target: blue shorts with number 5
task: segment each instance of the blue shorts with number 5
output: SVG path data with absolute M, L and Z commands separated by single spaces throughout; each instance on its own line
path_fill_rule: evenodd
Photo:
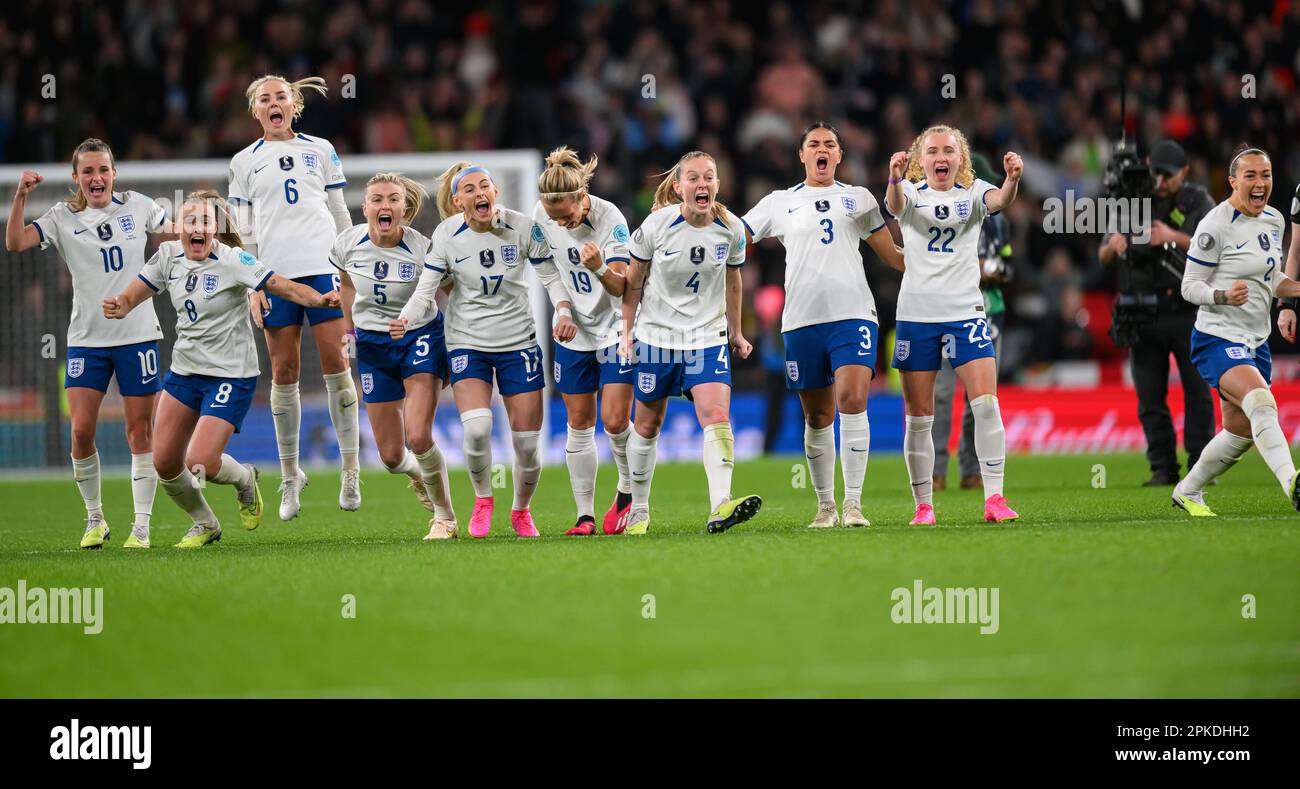
M 533 347 L 514 351 L 488 352 L 462 348 L 448 350 L 451 384 L 469 378 L 475 378 L 491 383 L 495 372 L 498 390 L 504 396 L 542 390 L 545 386 L 540 347 L 534 343 Z
M 636 375 L 635 398 L 642 402 L 656 402 L 669 396 L 683 395 L 692 400 L 690 390 L 698 384 L 718 382 L 731 386 L 730 361 L 730 352 L 727 344 L 693 350 L 679 350 L 662 348 L 637 341 L 635 345 L 636 361 Z
M 233 424 L 238 433 L 250 408 L 258 380 L 256 376 L 241 379 L 196 375 L 183 375 L 169 370 L 164 383 L 164 390 L 178 401 L 203 416 L 216 416 Z
M 1267 341 L 1252 350 L 1247 344 L 1233 342 L 1217 336 L 1201 332 L 1194 328 L 1191 335 L 1191 359 L 1204 379 L 1211 387 L 1218 388 L 1220 378 L 1231 368 L 1240 365 L 1249 365 L 1258 369 L 1265 382 L 1271 384 L 1271 354 Z
M 147 396 L 161 391 L 162 383 L 158 368 L 158 341 L 151 340 L 138 343 L 108 347 L 69 347 L 65 378 L 65 388 L 82 387 L 95 389 L 101 392 L 107 392 L 110 379 L 116 375 L 119 390 L 123 396 Z
M 834 384 L 834 372 L 844 365 L 864 365 L 874 373 L 877 355 L 878 324 L 867 319 L 847 319 L 838 321 L 807 326 L 783 333 L 785 349 L 787 388 L 793 390 L 825 388 Z
M 938 371 L 945 356 L 954 369 L 968 362 L 983 358 L 995 358 L 995 350 L 987 318 L 981 317 L 963 321 L 933 322 L 898 321 L 896 325 L 896 341 L 893 366 L 900 371 Z
M 305 316 L 310 325 L 314 326 L 332 319 L 343 317 L 343 311 L 339 308 L 315 308 L 305 307 L 282 297 L 266 293 L 270 309 L 263 318 L 263 326 L 270 328 L 301 325 Z M 335 290 L 339 287 L 337 274 L 322 274 L 292 279 L 295 282 L 304 284 L 322 294 Z
M 428 373 L 443 381 L 447 380 L 447 359 L 443 329 L 443 317 L 441 312 L 434 320 L 420 328 L 408 331 L 402 339 L 395 340 L 386 332 L 357 329 L 356 348 L 363 400 L 367 403 L 390 402 L 405 399 L 404 379 L 416 374 Z

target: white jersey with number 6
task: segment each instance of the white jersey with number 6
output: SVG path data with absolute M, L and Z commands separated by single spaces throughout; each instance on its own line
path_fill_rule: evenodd
M 389 332 L 389 321 L 397 318 L 417 287 L 430 246 L 431 240 L 409 226 L 403 226 L 401 239 L 395 247 L 382 247 L 375 244 L 368 234 L 368 224 L 354 226 L 338 235 L 330 255 L 330 262 L 338 269 L 349 274 L 356 289 L 356 296 L 351 308 L 355 327 L 370 331 Z M 424 323 L 437 318 L 436 302 L 432 313 Z
M 104 317 L 101 304 L 104 297 L 121 293 L 139 272 L 144 263 L 148 232 L 157 232 L 166 220 L 166 210 L 153 200 L 137 192 L 115 193 L 105 209 L 86 208 L 75 213 L 66 202 L 58 202 L 33 223 L 38 232 L 42 250 L 54 245 L 70 271 L 73 289 L 73 307 L 66 342 L 71 347 L 112 347 L 160 339 L 163 335 L 152 302 L 143 303 L 124 319 L 112 320 Z
M 1229 290 L 1237 279 L 1248 284 L 1247 302 L 1241 306 L 1201 304 L 1194 327 L 1201 332 L 1255 348 L 1267 342 L 1272 330 L 1272 303 L 1282 271 L 1284 219 L 1276 209 L 1266 207 L 1259 216 L 1251 217 L 1238 211 L 1226 200 L 1211 210 L 1196 227 L 1191 239 L 1184 279 L 1201 279 L 1214 290 Z
M 634 332 L 635 339 L 657 347 L 678 350 L 697 350 L 727 343 L 726 296 L 726 270 L 744 264 L 746 242 L 742 223 L 729 213 L 727 222 L 716 218 L 702 228 L 691 225 L 682 214 L 680 203 L 653 212 L 633 234 L 628 246 L 631 255 L 641 261 L 650 261 Z
M 979 288 L 980 278 L 978 243 L 984 218 L 989 215 L 986 203 L 987 194 L 998 187 L 977 178 L 969 188 L 956 185 L 945 191 L 934 190 L 923 182 L 919 185 L 906 180 L 900 183 L 906 204 L 897 216 L 902 230 L 905 266 L 897 307 L 897 320 L 931 322 L 962 321 L 985 317 L 983 296 Z
M 333 146 L 326 140 L 299 134 L 287 141 L 259 140 L 236 154 L 231 160 L 229 178 L 229 200 L 236 204 L 251 204 L 258 255 L 275 262 L 279 275 L 292 279 L 334 273 L 329 261 L 330 248 L 337 233 L 327 202 L 327 190 L 340 188 L 346 185 L 339 158 Z

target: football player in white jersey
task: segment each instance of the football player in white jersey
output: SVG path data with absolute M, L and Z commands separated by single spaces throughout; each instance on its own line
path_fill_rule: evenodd
M 981 291 L 978 241 L 984 217 L 1002 210 L 1014 200 L 1023 168 L 1021 158 L 1012 151 L 1004 155 L 1005 181 L 1000 188 L 974 177 L 968 142 L 959 130 L 946 126 L 932 126 L 916 137 L 909 151 L 894 153 L 891 158 L 885 206 L 902 227 L 906 265 L 898 300 L 894 367 L 900 371 L 906 411 L 904 451 L 916 507 L 912 525 L 935 524 L 932 496 L 934 453 L 931 428 L 934 418 L 934 385 L 941 362 L 946 356 L 968 395 L 975 422 L 974 440 L 986 496 L 984 520 L 1003 523 L 1019 518 L 1004 498 L 1005 433 L 997 398 L 995 353 Z
M 594 156 L 585 164 L 566 146 L 552 151 L 537 182 L 541 197 L 532 217 L 542 225 L 550 241 L 558 245 L 560 277 L 572 303 L 577 332 L 573 339 L 555 346 L 553 377 L 565 403 L 567 416 L 566 460 L 577 511 L 577 523 L 565 533 L 569 535 L 590 535 L 596 532 L 594 499 L 598 460 L 594 436 L 598 391 L 601 418 L 618 473 L 617 493 L 599 528 L 606 534 L 620 533 L 632 503 L 626 451 L 630 430 L 633 365 L 619 363 L 617 347 L 628 252 L 629 229 L 620 210 L 613 204 L 589 193 L 588 186 L 598 162 Z
M 835 501 L 835 415 L 840 411 L 840 451 L 844 484 L 843 526 L 870 526 L 860 506 L 870 444 L 867 399 L 876 364 L 879 327 L 873 294 L 867 282 L 860 249 L 863 240 L 890 266 L 902 271 L 904 262 L 873 195 L 866 189 L 835 181 L 835 171 L 844 154 L 837 129 L 822 121 L 806 128 L 798 151 L 806 176 L 798 185 L 766 195 L 742 218 L 751 243 L 770 237 L 778 238 L 786 248 L 785 303 L 782 318 L 787 387 L 797 392 L 805 415 L 804 444 L 810 475 L 818 500 L 818 512 L 808 527 L 834 527 L 840 522 Z
M 1204 502 L 1204 486 L 1235 464 L 1254 444 L 1295 509 L 1300 510 L 1300 479 L 1279 421 L 1277 403 L 1270 389 L 1272 363 L 1268 344 L 1273 298 L 1300 298 L 1300 283 L 1281 272 L 1281 255 L 1285 221 L 1280 211 L 1267 205 L 1273 185 L 1271 157 L 1259 148 L 1244 148 L 1233 157 L 1228 169 L 1231 195 L 1203 218 L 1193 233 L 1181 290 L 1184 300 L 1200 305 L 1191 341 L 1192 359 L 1208 384 L 1218 390 L 1222 403 L 1223 429 L 1213 437 L 1187 476 L 1174 487 L 1172 503 L 1198 518 L 1215 515 Z
M 293 131 L 292 125 L 301 115 L 306 87 L 325 94 L 324 81 L 316 76 L 291 82 L 273 74 L 257 78 L 247 89 L 248 109 L 261 126 L 263 137 L 235 155 L 230 162 L 229 199 L 239 210 L 241 235 L 249 252 L 275 262 L 280 275 L 309 286 L 322 293 L 339 289 L 339 277 L 328 260 L 333 238 L 353 225 L 341 191 L 346 183 L 338 156 L 330 142 Z M 280 519 L 287 521 L 296 517 L 307 478 L 298 465 L 301 410 L 299 391 L 301 334 L 304 319 L 311 325 L 325 381 L 329 414 L 339 443 L 342 467 L 339 506 L 348 512 L 358 510 L 361 500 L 358 459 L 359 437 L 357 398 L 343 339 L 347 326 L 341 309 L 306 307 L 255 290 L 249 294 L 253 324 L 263 329 L 272 368 L 271 408 L 282 468 Z
M 1291 238 L 1286 256 L 1286 275 L 1292 279 L 1300 279 L 1300 185 L 1297 185 L 1290 207 Z M 1280 306 L 1277 323 L 1281 335 L 1288 341 L 1294 343 L 1296 339 L 1297 317 L 1297 309 L 1300 304 L 1300 299 L 1280 299 Z
M 470 537 L 481 538 L 489 534 L 494 503 L 491 484 L 492 386 L 494 375 L 510 422 L 514 453 L 511 525 L 518 537 L 540 537 L 529 508 L 542 469 L 538 435 L 542 425 L 544 376 L 532 309 L 529 302 L 527 269 L 535 269 L 559 314 L 552 336 L 566 342 L 576 335 L 572 306 L 553 263 L 551 246 L 541 226 L 523 214 L 497 205 L 498 190 L 487 169 L 461 161 L 441 174 L 436 200 L 443 220 L 432 233 L 430 250 L 417 288 L 390 327 L 391 337 L 401 339 L 411 326 L 425 326 L 437 309 L 434 296 L 443 285 L 450 288 L 444 327 L 451 385 L 464 430 L 463 446 L 476 499 L 469 526 Z
M 418 214 L 427 195 L 420 183 L 397 173 L 378 173 L 368 181 L 363 200 L 363 213 L 367 222 L 344 231 L 336 240 L 329 260 L 340 271 L 342 304 L 355 338 L 362 394 L 382 463 L 393 474 L 406 474 L 421 503 L 434 514 L 425 540 L 456 538 L 457 530 L 444 459 L 431 434 L 440 389 L 448 379 L 442 314 L 407 332 L 400 341 L 389 337 L 389 322 L 397 318 L 415 289 L 429 251 L 430 240 L 409 226 Z
M 94 442 L 99 411 L 111 378 L 116 377 L 123 401 L 127 442 L 132 455 L 133 530 L 123 547 L 147 547 L 156 482 L 151 446 L 151 421 L 161 383 L 158 367 L 158 340 L 163 336 L 152 304 L 147 304 L 128 321 L 110 322 L 102 316 L 99 303 L 105 295 L 118 292 L 133 280 L 145 262 L 146 233 L 173 231 L 162 206 L 136 192 L 115 192 L 115 160 L 109 145 L 93 137 L 82 142 L 73 153 L 72 172 L 75 188 L 71 196 L 31 223 L 23 223 L 27 196 L 45 179 L 35 171 L 22 172 L 6 226 L 6 246 L 9 251 L 54 247 L 70 270 L 73 290 L 73 309 L 67 337 L 68 353 L 65 386 L 70 413 L 74 478 L 86 507 L 87 519 L 80 544 L 82 548 L 101 548 L 111 532 L 102 512 L 99 456 Z
M 753 349 L 741 332 L 741 268 L 745 258 L 745 234 L 743 224 L 718 201 L 719 182 L 715 160 L 708 153 L 693 151 L 684 155 L 666 174 L 656 190 L 652 211 L 627 244 L 631 257 L 622 307 L 624 327 L 619 356 L 636 362 L 636 412 L 627 450 L 633 500 L 625 532 L 642 536 L 649 531 L 649 497 L 655 462 L 656 445 L 670 395 L 682 394 L 692 401 L 703 432 L 703 454 L 711 511 L 705 526 L 709 533 L 720 533 L 753 517 L 761 507 L 760 496 L 730 497 L 734 460 L 734 438 L 729 419 L 731 384 L 731 350 L 744 360 Z
M 244 528 L 255 529 L 261 522 L 263 503 L 257 482 L 258 472 L 251 464 L 241 464 L 224 451 L 232 434 L 240 429 L 255 392 L 259 368 L 245 291 L 260 288 L 310 307 L 339 306 L 338 292 L 321 293 L 273 273 L 270 267 L 239 247 L 239 237 L 225 202 L 213 191 L 192 192 L 180 209 L 180 240 L 164 242 L 134 280 L 118 295 L 102 299 L 102 314 L 109 319 L 126 319 L 134 308 L 164 290 L 177 313 L 176 338 L 155 425 L 155 466 L 164 490 L 194 522 L 176 548 L 197 548 L 221 540 L 221 524 L 204 498 L 201 480 L 234 486 Z

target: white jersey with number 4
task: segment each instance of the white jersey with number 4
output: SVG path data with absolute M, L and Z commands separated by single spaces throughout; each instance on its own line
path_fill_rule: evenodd
M 634 338 L 657 347 L 678 350 L 697 350 L 727 343 L 726 296 L 726 270 L 744 264 L 746 242 L 742 223 L 730 213 L 727 222 L 716 218 L 700 229 L 686 221 L 678 203 L 654 211 L 633 234 L 628 246 L 631 255 L 641 261 L 650 261 L 634 331 Z
M 453 215 L 438 225 L 432 233 L 430 251 L 416 291 L 401 312 L 413 329 L 436 316 L 435 292 L 448 279 L 454 283 L 448 298 L 444 326 L 447 350 L 468 349 L 486 352 L 502 352 L 526 349 L 537 343 L 535 319 L 530 303 L 527 269 L 534 268 L 544 285 L 557 279 L 551 248 L 543 229 L 523 213 L 499 207 L 491 229 L 482 233 L 472 229 L 461 214 Z
M 102 311 L 103 298 L 121 293 L 135 278 L 144 263 L 148 232 L 157 232 L 166 220 L 166 210 L 153 200 L 137 192 L 115 193 L 105 209 L 88 208 L 74 212 L 66 202 L 58 202 L 33 223 L 38 232 L 42 250 L 54 245 L 70 271 L 73 289 L 73 307 L 66 340 L 69 347 L 112 347 L 159 339 L 163 336 L 152 301 L 141 304 L 126 319 L 116 320 L 105 318 Z
M 560 344 L 575 351 L 594 351 L 616 343 L 621 325 L 621 299 L 608 293 L 594 274 L 581 263 L 580 251 L 584 244 L 590 242 L 600 248 L 605 263 L 620 261 L 626 264 L 630 260 L 627 248 L 629 232 L 624 216 L 614 203 L 589 195 L 590 209 L 579 227 L 569 230 L 548 217 L 540 200 L 535 207 L 533 217 L 544 229 L 555 250 L 556 265 L 573 305 L 573 318 L 578 330 L 574 339 Z
M 774 236 L 785 246 L 785 302 L 782 318 L 782 331 L 786 332 L 810 325 L 852 319 L 878 321 L 874 298 L 867 282 L 859 243 L 885 225 L 878 203 L 867 189 L 837 182 L 833 186 L 816 187 L 801 183 L 792 188 L 773 192 L 761 199 L 742 219 L 755 242 Z
M 327 203 L 327 191 L 347 185 L 338 155 L 328 141 L 298 133 L 294 138 L 284 141 L 259 140 L 236 154 L 231 160 L 229 178 L 229 198 L 232 203 L 252 206 L 254 230 L 259 257 L 271 263 L 280 275 L 291 279 L 333 273 L 329 260 L 330 249 L 337 231 Z
M 398 318 L 403 308 L 416 290 L 431 243 L 430 239 L 408 226 L 403 226 L 401 240 L 393 247 L 379 247 L 371 238 L 366 223 L 352 227 L 337 236 L 329 260 L 339 270 L 348 274 L 357 290 L 351 309 L 354 325 L 360 329 L 388 333 L 390 321 Z M 437 317 L 436 302 L 428 319 L 409 328 L 418 328 Z
M 1226 200 L 1209 212 L 1197 226 L 1192 236 L 1184 278 L 1202 278 L 1213 290 L 1229 290 L 1237 279 L 1248 284 L 1248 301 L 1241 306 L 1201 304 L 1194 327 L 1201 332 L 1255 348 L 1267 342 L 1272 330 L 1272 302 L 1282 272 L 1284 219 L 1276 209 L 1267 206 L 1259 216 L 1251 217 L 1238 211 Z
M 248 289 L 260 290 L 273 274 L 269 267 L 244 250 L 216 242 L 210 255 L 201 261 L 190 260 L 184 253 L 180 241 L 163 242 L 138 275 L 155 293 L 165 291 L 176 311 L 176 340 L 172 351 L 171 370 L 182 375 L 200 375 L 229 378 L 247 378 L 259 375 L 256 346 L 247 303 Z
M 980 290 L 980 270 L 978 246 L 983 220 L 990 214 L 986 205 L 987 194 L 998 187 L 981 179 L 976 179 L 969 189 L 956 184 L 949 189 L 941 191 L 905 180 L 900 184 L 905 200 L 904 206 L 897 216 L 903 235 L 905 268 L 898 299 L 896 316 L 898 320 L 922 322 L 962 321 L 985 317 L 983 296 Z

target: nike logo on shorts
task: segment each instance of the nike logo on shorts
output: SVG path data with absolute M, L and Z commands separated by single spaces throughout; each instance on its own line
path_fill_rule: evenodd
M 152 376 L 150 377 L 142 380 L 141 382 L 142 384 L 146 384 L 151 382 L 155 380 L 156 376 Z
M 538 378 L 540 374 L 535 374 L 526 378 L 526 382 L 530 383 Z

